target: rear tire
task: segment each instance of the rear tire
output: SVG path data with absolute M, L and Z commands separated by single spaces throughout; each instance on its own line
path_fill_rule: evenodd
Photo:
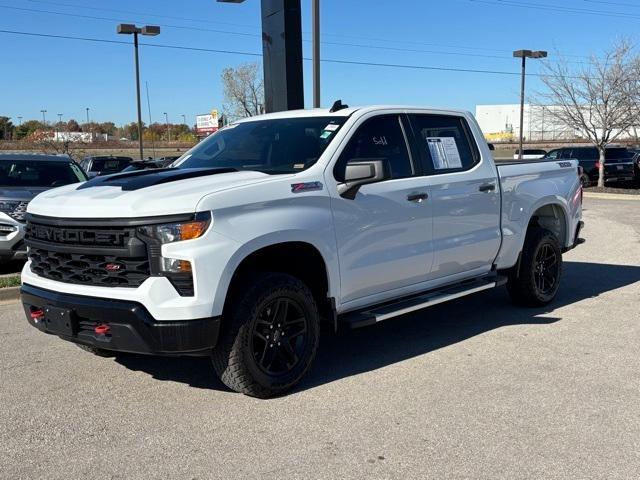
M 588 175 L 586 174 L 582 174 L 580 178 L 580 182 L 581 182 L 583 188 L 587 188 L 591 186 L 591 181 Z
M 100 357 L 115 357 L 115 352 L 108 350 L 95 347 L 81 344 L 76 344 L 80 349 Z
M 549 304 L 555 297 L 559 288 L 562 269 L 562 254 L 560 245 L 556 236 L 548 230 L 536 226 L 528 230 L 521 258 L 519 272 L 515 267 L 509 274 L 507 288 L 511 298 L 516 303 L 524 306 L 537 307 Z
M 221 339 L 212 352 L 212 362 L 215 370 L 222 382 L 232 390 L 254 397 L 267 398 L 283 393 L 298 383 L 308 371 L 315 357 L 319 342 L 319 313 L 314 297 L 306 285 L 293 276 L 279 273 L 267 273 L 256 276 L 234 299 L 233 303 L 225 314 Z

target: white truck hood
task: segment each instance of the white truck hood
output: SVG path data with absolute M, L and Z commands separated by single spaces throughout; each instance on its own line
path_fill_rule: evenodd
M 27 213 L 60 218 L 125 218 L 155 216 L 194 212 L 198 203 L 204 196 L 224 190 L 267 181 L 273 177 L 260 172 L 248 171 L 215 173 L 183 179 L 173 179 L 168 175 L 152 177 L 154 174 L 161 175 L 163 171 L 151 171 L 138 172 L 134 175 L 118 174 L 96 178 L 83 184 L 69 185 L 47 191 L 37 196 L 29 204 Z M 141 176 L 151 185 L 140 186 Z M 153 182 L 153 178 L 161 180 Z M 112 185 L 118 182 L 122 185 Z

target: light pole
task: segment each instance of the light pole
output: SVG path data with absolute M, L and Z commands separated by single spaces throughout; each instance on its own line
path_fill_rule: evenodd
M 165 115 L 165 120 L 167 132 L 167 141 L 170 141 L 170 129 L 169 124 L 167 111 L 162 113 Z
M 117 28 L 117 34 L 133 34 L 134 38 L 135 75 L 136 79 L 137 109 L 139 146 L 140 160 L 144 160 L 142 130 L 142 116 L 141 111 L 140 88 L 139 59 L 138 50 L 138 34 L 149 36 L 155 36 L 160 34 L 160 26 L 145 26 L 140 28 L 133 24 L 119 24 Z
M 186 125 L 186 118 L 185 114 L 181 114 L 181 115 L 183 119 L 183 124 Z
M 22 121 L 23 117 L 21 116 L 19 116 L 17 117 L 19 121 L 19 122 L 20 127 L 22 125 Z
M 88 125 L 90 122 L 90 118 L 89 114 L 90 108 L 88 107 L 86 107 L 86 121 Z
M 520 120 L 519 143 L 519 160 L 522 160 L 523 156 L 523 144 L 524 112 L 525 90 L 526 64 L 526 58 L 533 58 L 538 59 L 547 57 L 547 51 L 518 50 L 513 52 L 513 58 L 521 58 L 521 88 L 520 111 Z
M 46 116 L 47 110 L 43 109 L 41 111 L 43 120 L 43 124 L 46 125 Z
M 320 8 L 319 4 L 320 0 L 312 0 L 312 49 L 313 79 L 313 108 L 320 108 L 321 101 L 320 88 Z

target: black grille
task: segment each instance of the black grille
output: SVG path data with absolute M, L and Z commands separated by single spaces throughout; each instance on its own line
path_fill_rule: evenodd
M 0 203 L 0 211 L 4 212 L 10 217 L 17 221 L 21 222 L 25 222 L 25 219 L 27 211 L 28 202 L 24 201 L 23 202 L 17 201 L 4 201 Z
M 66 283 L 114 287 L 139 287 L 150 275 L 149 260 L 145 257 L 133 258 L 108 255 L 100 255 L 59 252 L 51 250 L 31 247 L 29 253 L 32 272 L 42 277 Z

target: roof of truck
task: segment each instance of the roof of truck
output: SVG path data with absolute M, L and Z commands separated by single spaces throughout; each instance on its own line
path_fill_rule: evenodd
M 367 112 L 381 110 L 397 110 L 426 111 L 436 113 L 451 113 L 463 115 L 469 114 L 466 110 L 452 109 L 447 109 L 423 106 L 399 105 L 373 105 L 367 106 L 348 107 L 332 112 L 328 108 L 306 109 L 293 110 L 277 112 L 241 119 L 234 123 L 250 121 L 287 118 L 318 117 L 348 117 L 357 111 Z
M 73 160 L 67 155 L 53 155 L 49 154 L 29 153 L 2 153 L 0 156 L 0 161 L 12 161 L 16 160 L 33 161 L 61 162 L 69 163 Z

